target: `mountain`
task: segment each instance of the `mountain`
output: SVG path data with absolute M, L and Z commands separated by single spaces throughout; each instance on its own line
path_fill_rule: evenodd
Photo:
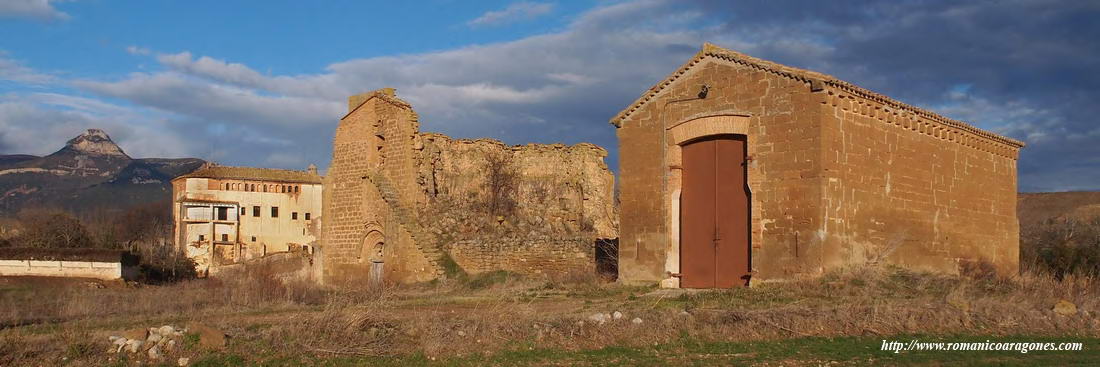
M 78 213 L 101 209 L 124 209 L 130 206 L 170 199 L 171 193 L 170 179 L 195 170 L 206 162 L 195 158 L 169 159 L 156 158 L 134 159 L 127 155 L 103 130 L 90 129 L 80 135 L 68 141 L 64 147 L 52 154 L 40 157 L 31 155 L 0 155 L 0 217 L 13 215 L 25 208 L 47 207 L 64 209 Z

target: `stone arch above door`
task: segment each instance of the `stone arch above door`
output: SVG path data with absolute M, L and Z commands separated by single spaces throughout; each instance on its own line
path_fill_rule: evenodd
M 360 242 L 358 258 L 358 262 L 363 263 L 375 261 L 379 261 L 382 255 L 380 252 L 384 250 L 385 236 L 381 230 L 380 226 L 373 224 L 367 224 L 365 232 Z
M 713 116 L 696 117 L 673 124 L 668 129 L 668 144 L 678 146 L 695 139 L 701 138 L 707 136 L 729 134 L 748 135 L 749 117 L 744 115 L 711 115 Z

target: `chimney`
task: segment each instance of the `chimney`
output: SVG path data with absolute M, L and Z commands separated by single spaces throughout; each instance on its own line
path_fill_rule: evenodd
M 317 167 L 313 164 L 310 164 L 307 169 L 308 174 L 317 175 L 318 173 Z

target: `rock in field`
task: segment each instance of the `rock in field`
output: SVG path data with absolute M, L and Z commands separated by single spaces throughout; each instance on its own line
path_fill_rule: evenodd
M 1075 304 L 1066 300 L 1061 300 L 1055 304 L 1052 309 L 1056 313 L 1065 316 L 1073 315 L 1077 313 L 1077 308 Z

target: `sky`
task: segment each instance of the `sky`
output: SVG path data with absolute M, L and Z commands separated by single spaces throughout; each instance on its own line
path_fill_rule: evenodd
M 332 135 L 351 95 L 391 86 L 420 113 L 422 131 L 443 133 L 460 138 L 492 137 L 511 144 L 592 142 L 609 149 L 608 164 L 617 169 L 616 131 L 607 120 L 694 55 L 705 41 L 779 63 L 823 72 L 891 97 L 1026 142 L 1018 163 L 1020 191 L 1100 190 L 1100 21 L 1100 2 L 1065 0 L 788 1 L 784 0 L 488 1 L 433 0 L 415 1 L 246 1 L 0 0 L 0 154 L 49 154 L 87 128 L 102 128 L 133 157 L 197 157 L 228 165 L 303 169 L 312 162 L 325 169 L 331 159 Z

